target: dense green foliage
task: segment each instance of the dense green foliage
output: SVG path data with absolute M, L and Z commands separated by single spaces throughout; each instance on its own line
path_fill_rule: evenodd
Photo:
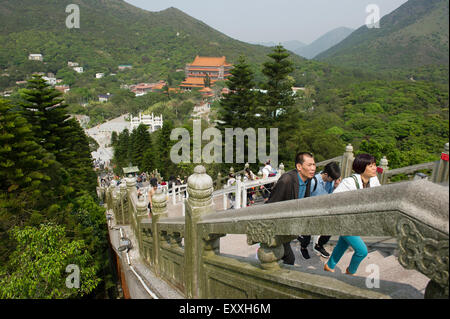
M 0 202 L 0 258 L 1 280 L 9 282 L 2 294 L 6 297 L 20 298 L 45 296 L 55 298 L 84 295 L 90 293 L 90 296 L 114 296 L 112 274 L 109 262 L 106 221 L 104 209 L 95 202 L 97 177 L 93 170 L 89 142 L 77 121 L 68 118 L 64 104 L 58 92 L 46 85 L 40 77 L 35 77 L 28 82 L 28 88 L 20 92 L 22 99 L 16 105 L 0 99 L 0 138 L 2 142 L 0 150 L 1 163 L 0 170 L 1 181 Z M 62 263 L 75 258 L 86 271 L 86 282 L 81 284 L 82 288 L 68 292 L 61 285 L 61 271 L 67 266 Z M 52 241 L 59 241 L 61 246 L 44 246 L 36 248 L 34 238 L 42 231 L 52 235 Z M 48 265 L 38 277 L 32 274 L 34 267 L 32 263 Z M 47 223 L 52 223 L 61 228 L 45 230 L 35 228 Z M 50 255 L 59 249 L 68 251 L 68 255 L 62 255 L 56 261 L 57 255 Z M 49 259 L 59 263 L 60 267 L 48 268 Z M 26 267 L 31 267 L 28 272 L 15 266 L 22 263 Z M 19 227 L 11 233 L 11 237 L 6 236 L 13 227 Z M 36 286 L 39 290 L 32 290 L 30 286 Z M 47 286 L 48 290 L 38 288 Z M 30 238 L 23 241 L 19 238 Z M 66 244 L 71 240 L 74 244 Z M 50 272 L 47 276 L 44 271 Z
M 11 86 L 18 80 L 22 80 L 31 72 L 52 72 L 69 84 L 80 88 L 87 87 L 86 82 L 94 82 L 96 72 L 117 73 L 117 79 L 129 84 L 167 79 L 170 73 L 173 73 L 172 79 L 176 80 L 176 69 L 183 68 L 194 59 L 196 55 L 211 56 L 220 56 L 225 55 L 230 62 L 235 62 L 240 54 L 246 54 L 252 63 L 259 63 L 270 50 L 262 46 L 252 45 L 230 38 L 199 21 L 174 8 L 170 8 L 160 12 L 150 12 L 135 7 L 123 1 L 115 0 L 106 1 L 90 0 L 73 1 L 69 0 L 54 1 L 48 0 L 37 2 L 33 0 L 7 0 L 0 3 L 0 19 L 2 23 L 0 34 L 0 68 L 8 71 L 10 77 L 0 77 L 0 88 Z M 67 29 L 65 23 L 68 15 L 65 11 L 66 6 L 73 3 L 79 5 L 80 10 L 81 24 L 79 29 Z M 67 67 L 67 61 L 75 61 L 85 68 L 85 74 L 79 75 Z M 45 64 L 28 60 L 28 53 L 40 53 L 44 55 Z M 119 64 L 132 64 L 134 69 L 125 71 L 118 71 Z
M 388 158 L 390 168 L 396 168 L 436 160 L 449 137 L 448 112 L 448 88 L 443 85 L 418 81 L 394 81 L 368 80 L 357 83 L 352 82 L 334 86 L 320 81 L 314 82 L 298 92 L 294 102 L 284 102 L 292 97 L 285 85 L 284 95 L 269 92 L 276 92 L 276 85 L 270 90 L 270 84 L 289 80 L 288 72 L 277 72 L 275 56 L 281 61 L 287 57 L 278 47 L 270 57 L 274 62 L 267 62 L 264 72 L 268 78 L 268 83 L 264 87 L 269 89 L 268 94 L 259 99 L 254 109 L 270 110 L 264 116 L 266 120 L 272 118 L 272 122 L 266 122 L 264 127 L 277 127 L 279 131 L 279 159 L 288 167 L 293 167 L 293 158 L 296 152 L 303 151 L 313 152 L 319 161 L 341 155 L 346 144 L 351 143 L 357 152 L 370 152 L 379 160 L 384 156 Z M 224 127 L 252 127 L 242 124 L 241 117 L 247 113 L 251 99 L 252 74 L 239 71 L 246 65 L 239 64 L 228 84 L 235 92 L 227 96 L 220 102 L 219 116 L 225 122 Z M 278 115 L 289 114 L 279 121 L 271 115 L 275 114 L 275 110 L 279 110 Z M 251 95 L 246 99 L 236 99 L 240 96 L 245 97 L 244 92 Z M 263 105 L 277 105 L 271 109 Z M 249 122 L 255 125 L 262 124 L 255 121 Z M 235 85 L 242 82 L 241 88 Z M 289 62 L 284 67 L 289 68 Z
M 8 270 L 4 274 L 0 273 L 0 298 L 29 299 L 57 299 L 83 296 L 90 293 L 98 284 L 100 279 L 96 277 L 96 271 L 92 263 L 92 257 L 88 251 L 85 243 L 81 240 L 71 241 L 66 235 L 64 227 L 52 225 L 42 225 L 38 228 L 28 226 L 23 228 L 16 227 L 11 230 L 11 236 L 17 243 L 17 248 L 10 257 L 7 267 Z M 79 288 L 72 288 L 65 283 L 69 274 L 66 269 L 72 272 L 71 268 L 65 268 L 70 265 L 77 265 L 79 272 L 79 277 L 72 282 L 67 280 L 74 285 L 76 280 L 79 284 Z
M 354 32 L 340 43 L 328 50 L 318 55 L 316 59 L 337 65 L 375 71 L 392 71 L 397 68 L 403 73 L 408 73 L 416 79 L 422 77 L 419 68 L 426 67 L 446 66 L 447 75 L 442 74 L 448 83 L 449 27 L 449 0 L 409 0 L 396 10 L 381 19 L 379 28 L 369 28 L 364 25 Z

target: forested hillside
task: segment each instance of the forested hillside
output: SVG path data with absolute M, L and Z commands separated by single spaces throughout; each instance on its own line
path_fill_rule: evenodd
M 121 0 L 100 1 L 96 0 L 45 0 L 41 1 L 27 0 L 5 0 L 0 3 L 0 18 L 2 25 L 0 32 L 0 68 L 10 75 L 7 77 L 0 77 L 0 88 L 19 80 L 23 80 L 26 75 L 32 72 L 52 72 L 70 81 L 76 74 L 66 66 L 68 61 L 75 61 L 85 68 L 85 72 L 92 78 L 98 72 L 117 73 L 118 64 L 133 64 L 133 73 L 124 79 L 166 79 L 168 74 L 192 62 L 196 55 L 211 56 L 226 56 L 229 62 L 235 62 L 240 54 L 245 54 L 252 62 L 261 63 L 270 49 L 262 46 L 252 45 L 230 38 L 175 8 L 171 8 L 158 12 L 150 12 L 135 7 Z M 67 29 L 66 18 L 70 15 L 64 11 L 69 4 L 78 4 L 80 9 L 80 28 Z M 28 61 L 29 53 L 41 53 L 44 57 L 44 63 Z M 303 60 L 299 57 L 292 58 L 298 62 Z
M 444 68 L 448 71 L 449 41 L 449 0 L 410 0 L 397 9 L 381 19 L 379 28 L 368 28 L 364 25 L 354 32 L 342 42 L 317 56 L 317 60 L 329 62 L 334 65 L 353 67 L 375 71 L 381 70 L 386 71 L 395 69 L 410 70 L 413 77 L 419 68 L 427 68 L 431 72 Z

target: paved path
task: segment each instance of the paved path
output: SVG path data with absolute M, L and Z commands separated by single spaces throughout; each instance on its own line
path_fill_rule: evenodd
M 128 114 L 111 120 L 86 130 L 85 131 L 87 135 L 95 139 L 98 143 L 100 147 L 96 152 L 92 152 L 93 159 L 99 159 L 103 162 L 110 162 L 113 156 L 113 151 L 112 147 L 108 147 L 111 142 L 111 136 L 113 131 L 117 132 L 118 134 L 126 128 L 130 129 L 129 128 L 130 123 L 124 119 L 128 117 Z

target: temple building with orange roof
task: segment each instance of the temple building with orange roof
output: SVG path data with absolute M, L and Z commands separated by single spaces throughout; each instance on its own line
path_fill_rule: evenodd
M 225 56 L 219 57 L 204 57 L 196 56 L 192 64 L 187 64 L 185 70 L 186 75 L 186 79 L 180 84 L 180 88 L 186 90 L 190 90 L 193 88 L 205 88 L 204 80 L 208 74 L 212 86 L 216 81 L 225 80 L 231 75 L 232 64 L 227 64 Z
M 204 98 L 214 97 L 212 96 L 214 96 L 214 92 L 211 88 L 207 87 L 204 88 L 200 90 L 199 91 Z

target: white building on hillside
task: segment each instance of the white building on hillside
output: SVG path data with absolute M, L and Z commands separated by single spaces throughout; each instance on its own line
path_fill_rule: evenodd
M 36 61 L 41 61 L 42 63 L 43 59 L 43 55 L 41 54 L 29 54 L 29 60 Z
M 145 115 L 141 112 L 140 112 L 138 117 L 132 117 L 130 121 L 130 132 L 135 128 L 137 128 L 141 123 L 146 125 L 149 126 L 149 129 L 152 133 L 159 129 L 163 128 L 163 116 L 161 115 L 158 117 L 153 114 L 149 115 Z
M 83 67 L 75 67 L 72 69 L 78 73 L 83 73 L 84 72 Z
M 46 83 L 53 86 L 56 85 L 57 81 L 58 80 L 54 77 L 49 77 L 43 76 L 45 77 L 41 77 L 46 81 Z

